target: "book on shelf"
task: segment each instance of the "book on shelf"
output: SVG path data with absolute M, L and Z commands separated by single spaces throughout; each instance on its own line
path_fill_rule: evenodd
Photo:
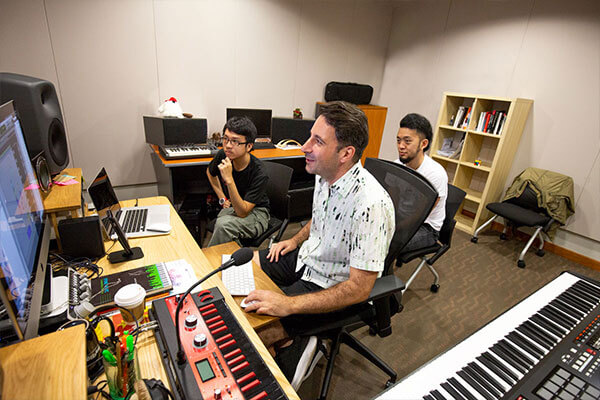
M 457 128 L 461 125 L 465 112 L 465 107 L 463 106 L 459 106 L 456 117 L 454 121 L 453 127 L 456 128 Z
M 464 129 L 467 129 L 470 119 L 471 115 L 472 107 L 469 107 L 467 111 L 464 119 L 461 126 L 463 130 Z
M 453 137 L 448 137 L 444 138 L 441 149 L 437 150 L 437 154 L 441 156 L 456 159 L 459 157 L 464 142 L 464 138 L 465 134 L 458 131 Z

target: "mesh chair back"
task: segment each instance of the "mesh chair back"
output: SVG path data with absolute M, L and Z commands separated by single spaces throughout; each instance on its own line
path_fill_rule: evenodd
M 454 218 L 466 194 L 466 192 L 448 183 L 448 193 L 445 208 L 445 217 L 440 232 L 439 241 L 443 244 L 449 244 L 455 224 Z
M 263 162 L 266 173 L 269 179 L 267 186 L 267 195 L 269 199 L 270 207 L 270 214 L 281 220 L 289 218 L 289 198 L 288 193 L 293 171 L 291 167 L 278 163 L 265 161 Z
M 395 212 L 396 229 L 386 258 L 384 275 L 391 271 L 391 266 L 402 249 L 414 235 L 430 213 L 438 196 L 437 192 L 430 183 L 419 174 L 409 168 L 390 161 L 371 158 L 366 158 L 365 167 L 387 191 L 393 201 Z

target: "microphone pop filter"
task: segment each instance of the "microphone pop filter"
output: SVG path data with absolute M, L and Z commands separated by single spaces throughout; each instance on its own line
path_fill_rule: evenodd
M 231 259 L 234 261 L 233 265 L 238 266 L 246 263 L 252 260 L 253 256 L 253 251 L 249 248 L 245 247 L 236 251 L 231 255 Z

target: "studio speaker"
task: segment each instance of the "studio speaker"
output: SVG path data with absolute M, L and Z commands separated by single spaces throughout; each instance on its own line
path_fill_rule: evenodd
M 17 111 L 24 135 L 30 159 L 37 157 L 42 153 L 46 161 L 50 174 L 54 175 L 62 171 L 68 165 L 69 159 L 67 140 L 58 98 L 53 84 L 48 81 L 28 76 L 11 73 L 0 73 L 0 104 L 13 100 Z

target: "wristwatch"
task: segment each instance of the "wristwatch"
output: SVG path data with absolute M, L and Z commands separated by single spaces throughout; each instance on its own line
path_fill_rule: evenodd
M 219 201 L 219 205 L 223 206 L 225 203 L 227 199 L 225 198 L 220 198 Z

